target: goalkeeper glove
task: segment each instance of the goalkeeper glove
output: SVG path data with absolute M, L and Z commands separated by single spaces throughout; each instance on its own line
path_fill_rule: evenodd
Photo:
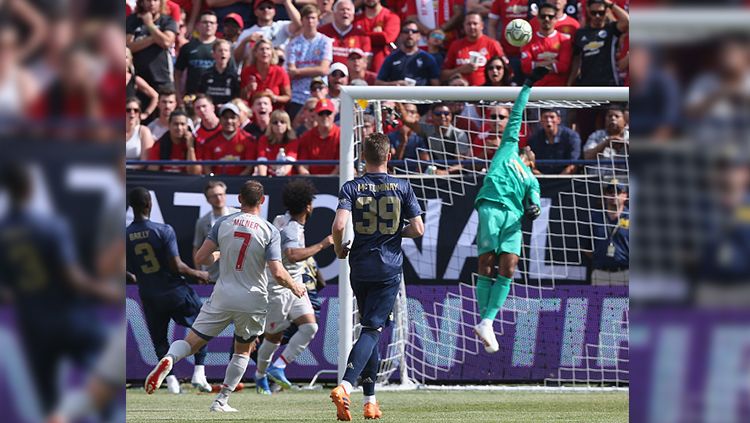
M 530 87 L 543 78 L 550 70 L 546 67 L 535 67 L 525 81 L 523 84 Z
M 541 212 L 541 211 L 540 207 L 536 204 L 532 203 L 530 203 L 526 205 L 525 210 L 525 214 L 524 212 L 525 217 L 531 221 L 533 221 L 540 216 Z

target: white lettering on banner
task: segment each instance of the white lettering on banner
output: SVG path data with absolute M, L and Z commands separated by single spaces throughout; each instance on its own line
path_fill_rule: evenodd
M 335 215 L 338 205 L 338 196 L 327 194 L 317 194 L 313 202 L 313 209 L 320 207 L 331 209 Z M 339 266 L 338 260 L 334 259 L 329 265 L 319 268 L 325 280 L 329 280 L 338 276 Z M 329 231 L 325 233 L 330 233 L 330 229 Z
M 622 345 L 628 346 L 628 337 L 627 330 L 620 325 L 626 318 L 629 306 L 629 298 L 605 298 L 602 303 L 602 312 L 600 326 L 600 334 L 599 341 L 600 345 L 605 345 L 609 346 L 599 351 L 597 365 L 601 367 L 615 367 L 619 357 L 619 353 L 622 349 Z M 602 339 L 603 335 L 607 338 Z
M 512 366 L 517 367 L 533 367 L 536 350 L 540 312 L 560 312 L 561 300 L 556 298 L 546 298 L 538 301 L 529 301 L 529 311 L 522 313 L 516 313 L 516 320 L 515 338 L 513 343 Z
M 703 420 L 709 422 L 734 422 L 747 421 L 746 417 L 740 420 L 738 415 L 733 419 L 726 417 L 730 410 L 741 410 L 746 400 L 749 385 L 750 369 L 747 357 L 750 350 L 750 330 L 743 322 L 717 329 L 712 335 L 707 373 L 709 374 L 705 390 L 705 404 Z
M 81 190 L 88 190 L 101 192 L 105 198 L 103 210 L 106 210 L 122 200 L 124 192 L 122 183 L 118 179 L 116 173 L 110 168 L 98 166 L 82 166 L 68 169 L 66 176 L 66 181 L 69 186 Z
M 588 313 L 588 298 L 568 298 L 565 316 L 565 323 L 563 331 L 563 344 L 560 354 L 560 363 L 561 367 L 580 367 L 581 359 L 574 362 L 574 357 L 583 357 L 585 331 Z
M 408 238 L 402 238 L 402 248 L 405 256 L 421 279 L 435 279 L 437 271 L 437 251 L 438 239 L 440 228 L 439 224 L 441 216 L 442 203 L 440 199 L 431 199 L 426 202 L 426 207 L 424 224 L 425 228 L 423 236 L 421 238 L 422 251 L 420 252 L 414 239 Z
M 648 414 L 650 422 L 677 423 L 694 416 L 683 416 L 684 388 L 688 385 L 685 379 L 688 373 L 685 369 L 689 369 L 688 356 L 690 352 L 689 339 L 689 328 L 683 327 L 666 326 L 660 329 L 659 336 L 654 336 L 654 342 L 657 342 L 653 358 L 654 377 L 652 379 L 651 398 L 659 398 L 659 401 L 651 401 Z M 722 382 L 718 391 L 726 396 L 725 383 Z M 724 344 L 720 348 L 722 356 L 726 350 Z M 705 421 L 726 421 L 722 419 Z M 727 408 L 723 411 L 731 410 Z
M 459 333 L 458 322 L 461 321 L 462 303 L 461 298 L 449 297 L 443 300 L 442 307 L 435 307 L 443 310 L 442 314 L 433 319 L 427 319 L 423 306 L 419 300 L 412 298 L 408 298 L 407 304 L 409 320 L 413 326 L 416 333 L 416 338 L 423 348 L 424 352 L 423 361 L 444 371 L 449 371 L 455 362 L 457 334 Z M 430 324 L 430 320 L 440 320 L 440 327 L 434 327 Z

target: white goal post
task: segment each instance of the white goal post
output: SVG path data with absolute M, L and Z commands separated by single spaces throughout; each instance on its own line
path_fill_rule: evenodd
M 382 86 L 344 86 L 340 96 L 340 125 L 341 129 L 340 150 L 340 186 L 355 177 L 355 127 L 362 122 L 355 122 L 358 108 L 357 100 L 375 101 L 380 100 L 425 102 L 444 101 L 477 101 L 510 103 L 514 101 L 521 89 L 520 87 L 404 87 Z M 627 87 L 538 87 L 531 90 L 529 102 L 544 105 L 548 104 L 553 107 L 580 108 L 596 106 L 610 102 L 629 102 L 629 91 Z M 347 359 L 354 340 L 353 323 L 352 317 L 354 308 L 353 295 L 350 285 L 349 275 L 350 271 L 348 260 L 340 260 L 338 283 L 339 314 L 338 331 L 338 381 L 341 382 L 347 363 Z M 345 231 L 344 241 L 353 239 L 353 229 L 350 221 Z M 401 366 L 402 384 L 406 376 L 404 366 Z

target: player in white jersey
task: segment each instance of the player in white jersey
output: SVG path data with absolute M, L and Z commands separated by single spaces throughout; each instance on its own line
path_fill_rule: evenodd
M 270 281 L 269 286 L 269 310 L 266 321 L 264 339 L 258 350 L 257 367 L 255 375 L 256 389 L 259 393 L 270 394 L 268 377 L 287 390 L 292 386 L 285 375 L 286 365 L 294 361 L 304 350 L 316 334 L 318 327 L 312 305 L 307 295 L 300 298 L 294 297 L 289 290 Z M 274 220 L 274 224 L 280 231 L 283 264 L 298 285 L 304 286 L 303 277 L 305 270 L 305 261 L 319 252 L 331 246 L 333 241 L 331 235 L 307 248 L 304 233 L 304 226 L 313 211 L 312 203 L 316 193 L 314 185 L 308 179 L 295 179 L 285 185 L 283 192 L 283 201 L 288 213 L 277 216 Z M 284 351 L 276 360 L 273 365 L 269 367 L 275 352 L 279 347 L 285 331 L 292 323 L 298 326 L 298 330 L 290 339 Z
M 299 298 L 306 294 L 305 287 L 295 282 L 281 263 L 280 236 L 278 230 L 260 216 L 260 208 L 265 199 L 263 185 L 255 181 L 246 181 L 239 194 L 240 212 L 224 216 L 215 223 L 206 239 L 195 255 L 196 261 L 204 265 L 212 265 L 221 255 L 219 279 L 210 298 L 204 303 L 196 320 L 184 340 L 179 340 L 172 343 L 168 352 L 159 362 L 146 379 L 145 390 L 149 395 L 158 388 L 175 363 L 196 351 L 214 337 L 218 335 L 232 322 L 235 327 L 234 353 L 228 365 L 222 387 L 211 407 L 211 411 L 238 411 L 228 405 L 228 396 L 234 390 L 244 374 L 256 339 L 263 332 L 268 305 L 266 266 L 273 277 L 280 285 L 289 289 Z

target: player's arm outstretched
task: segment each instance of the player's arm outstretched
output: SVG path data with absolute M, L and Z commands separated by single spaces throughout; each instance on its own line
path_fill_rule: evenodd
M 182 261 L 177 248 L 176 239 L 173 229 L 169 225 L 168 230 L 168 235 L 167 244 L 169 252 L 168 265 L 171 271 L 175 273 L 193 278 L 202 283 L 209 283 L 209 276 L 208 272 L 194 269 L 189 266 Z

